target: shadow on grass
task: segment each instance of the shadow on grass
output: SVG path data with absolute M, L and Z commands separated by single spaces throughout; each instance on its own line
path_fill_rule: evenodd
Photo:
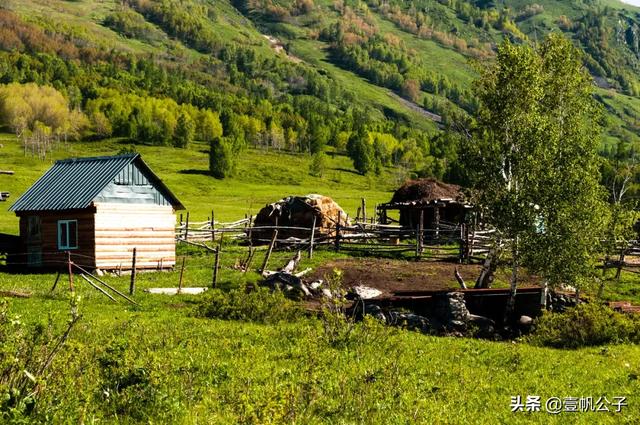
M 186 169 L 184 170 L 180 170 L 179 172 L 180 174 L 193 175 L 202 175 L 212 177 L 208 170 L 196 169 Z

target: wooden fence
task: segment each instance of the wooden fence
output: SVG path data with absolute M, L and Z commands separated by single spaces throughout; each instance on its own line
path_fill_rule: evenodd
M 494 230 L 475 230 L 464 224 L 441 222 L 437 228 L 411 228 L 398 225 L 382 224 L 357 220 L 354 224 L 348 226 L 337 223 L 331 228 L 280 226 L 255 226 L 252 216 L 231 222 L 218 222 L 209 218 L 205 221 L 190 221 L 188 213 L 185 220 L 181 220 L 176 229 L 176 239 L 180 242 L 198 246 L 214 251 L 213 244 L 224 235 L 225 240 L 245 241 L 250 243 L 308 250 L 310 257 L 315 247 L 330 247 L 336 250 L 357 251 L 370 255 L 413 252 L 415 256 L 438 259 L 455 259 L 461 262 L 481 261 L 485 258 L 492 246 L 495 234 Z M 305 237 L 283 237 L 292 232 Z

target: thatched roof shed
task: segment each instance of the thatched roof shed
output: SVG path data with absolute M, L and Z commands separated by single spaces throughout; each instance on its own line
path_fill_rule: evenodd
M 389 204 L 404 205 L 421 205 L 434 203 L 453 202 L 465 204 L 465 197 L 463 192 L 461 186 L 442 182 L 434 178 L 423 178 L 425 179 L 410 180 L 403 184 L 400 188 L 396 190 Z
M 284 239 L 292 237 L 304 239 L 310 236 L 310 229 L 313 225 L 315 217 L 315 235 L 319 237 L 335 232 L 336 223 L 339 222 L 341 226 L 350 225 L 347 214 L 331 197 L 315 194 L 311 194 L 304 196 L 290 196 L 268 205 L 261 209 L 254 220 L 254 227 L 279 227 L 278 239 Z M 273 234 L 273 229 L 256 230 L 254 229 L 251 236 L 254 243 L 267 243 Z
M 424 228 L 432 228 L 442 222 L 448 222 L 452 224 L 460 223 L 464 220 L 465 212 L 473 207 L 467 201 L 463 188 L 459 185 L 444 183 L 432 177 L 408 181 L 395 191 L 390 202 L 379 206 L 386 218 L 386 210 L 400 210 L 400 224 L 412 227 L 417 225 L 421 214 L 424 218 Z

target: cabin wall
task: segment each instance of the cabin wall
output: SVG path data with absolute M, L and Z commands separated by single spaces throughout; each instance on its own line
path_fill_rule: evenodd
M 42 267 L 47 268 L 64 268 L 67 260 L 66 250 L 58 250 L 58 220 L 77 220 L 78 224 L 77 232 L 78 238 L 78 248 L 69 250 L 72 260 L 79 265 L 91 268 L 95 267 L 94 256 L 95 251 L 94 236 L 94 214 L 92 209 L 75 211 L 53 212 L 42 212 L 24 213 L 20 215 L 20 238 L 21 242 L 20 253 L 16 258 L 18 262 L 30 268 Z M 38 218 L 40 222 L 40 230 L 39 235 L 30 234 L 28 230 L 29 216 Z M 39 255 L 41 261 L 35 261 Z
M 171 206 L 122 204 L 112 203 L 95 203 L 96 210 L 95 219 L 95 249 L 96 267 L 104 269 L 131 269 L 133 248 L 136 247 L 136 268 L 169 268 L 175 266 L 175 227 L 176 219 L 175 214 Z

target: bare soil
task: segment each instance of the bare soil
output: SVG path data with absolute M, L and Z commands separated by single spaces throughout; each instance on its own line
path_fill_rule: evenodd
M 383 292 L 382 296 L 391 294 L 396 291 L 411 290 L 437 290 L 458 289 L 459 285 L 455 278 L 454 273 L 456 266 L 468 287 L 473 287 L 481 269 L 481 265 L 475 264 L 471 265 L 441 262 L 392 260 L 388 259 L 344 259 L 329 262 L 316 269 L 309 278 L 311 280 L 324 279 L 332 273 L 333 269 L 340 269 L 343 273 L 343 287 L 351 287 L 359 285 L 375 288 Z M 536 285 L 539 281 L 534 277 L 522 273 L 519 277 L 520 286 L 529 286 Z M 506 286 L 509 276 L 505 271 L 497 271 L 494 287 Z

